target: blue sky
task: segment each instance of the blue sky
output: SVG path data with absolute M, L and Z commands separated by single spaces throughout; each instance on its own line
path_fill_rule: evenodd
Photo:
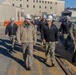
M 65 2 L 65 7 L 76 7 L 76 0 L 64 0 Z

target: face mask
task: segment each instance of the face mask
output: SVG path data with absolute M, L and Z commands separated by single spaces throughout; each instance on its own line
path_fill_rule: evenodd
M 25 23 L 25 25 L 28 29 L 30 25 L 27 23 Z
M 27 28 L 31 25 L 27 24 L 27 26 L 26 24 Z

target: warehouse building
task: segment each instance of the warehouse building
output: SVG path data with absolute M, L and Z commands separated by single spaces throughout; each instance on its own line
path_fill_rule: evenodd
M 23 20 L 23 17 L 25 13 L 28 13 L 35 16 L 41 16 L 43 14 L 57 14 L 55 15 L 60 16 L 62 11 L 64 11 L 64 6 L 65 2 L 64 1 L 54 0 L 0 0 L 0 22 L 4 22 L 2 21 L 7 20 L 12 16 L 14 16 L 16 20 Z

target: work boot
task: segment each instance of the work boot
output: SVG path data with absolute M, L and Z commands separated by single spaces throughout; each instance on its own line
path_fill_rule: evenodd
M 55 62 L 53 61 L 51 61 L 51 66 L 54 67 L 55 66 Z
M 13 46 L 11 51 L 15 53 L 17 52 L 15 50 Z
M 25 60 L 23 66 L 23 67 L 28 68 L 28 64 Z
M 30 70 L 33 70 L 33 67 L 32 66 L 28 66 L 29 71 Z
M 46 66 L 51 67 L 50 60 L 49 56 L 48 58 L 47 56 L 46 60 L 45 64 L 46 62 Z
M 45 63 L 49 62 L 49 56 L 46 56 L 45 62 L 47 62 Z
M 46 57 L 45 62 L 47 62 L 47 58 Z

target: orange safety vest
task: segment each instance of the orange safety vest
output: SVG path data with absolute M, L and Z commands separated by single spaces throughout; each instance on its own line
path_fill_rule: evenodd
M 11 21 L 4 21 L 4 26 L 7 26 L 10 22 Z
M 16 21 L 15 24 L 17 24 L 19 26 L 25 22 L 23 21 Z M 4 21 L 4 26 L 7 26 L 10 22 L 11 21 Z

